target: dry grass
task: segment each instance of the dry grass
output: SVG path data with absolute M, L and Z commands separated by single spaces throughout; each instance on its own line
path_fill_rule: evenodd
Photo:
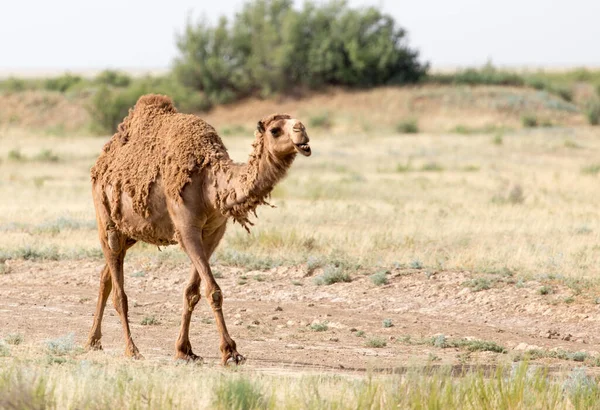
M 169 362 L 124 362 L 120 360 L 82 360 L 72 357 L 60 362 L 22 358 L 18 361 L 0 358 L 0 408 L 112 408 L 135 409 L 143 408 L 292 409 L 333 408 L 339 409 L 372 408 L 460 408 L 469 409 L 492 408 L 550 408 L 557 409 L 592 408 L 600 397 L 600 391 L 595 378 L 586 374 L 585 369 L 576 369 L 565 375 L 550 375 L 543 369 L 530 367 L 525 363 L 515 366 L 500 367 L 496 370 L 467 372 L 455 378 L 450 368 L 410 369 L 404 374 L 360 377 L 356 375 L 316 373 L 259 372 L 246 368 L 230 371 L 189 364 Z
M 512 132 L 504 135 L 502 146 L 492 143 L 488 134 L 446 135 L 427 134 L 363 138 L 312 135 L 313 158 L 297 158 L 288 178 L 275 189 L 272 201 L 278 208 L 260 208 L 258 223 L 249 237 L 237 226 L 231 226 L 217 255 L 217 261 L 260 268 L 318 260 L 321 266 L 341 266 L 344 271 L 359 266 L 413 266 L 415 260 L 424 268 L 488 271 L 507 268 L 517 273 L 558 273 L 569 276 L 594 277 L 600 272 L 600 254 L 596 251 L 600 236 L 598 177 L 596 173 L 582 172 L 585 166 L 596 164 L 600 145 L 591 128 L 563 128 Z M 55 138 L 24 133 L 15 138 L 10 135 L 0 138 L 0 194 L 5 200 L 0 203 L 0 258 L 54 259 L 100 257 L 90 194 L 89 169 L 105 140 L 96 138 Z M 62 159 L 58 162 L 7 161 L 8 152 L 17 148 L 28 158 L 48 148 Z M 244 160 L 249 150 L 251 138 L 225 138 L 234 159 Z M 158 256 L 166 259 L 187 260 L 176 247 L 170 247 Z M 154 247 L 138 245 L 131 252 L 132 256 L 158 255 Z M 411 172 L 397 172 L 397 164 L 411 164 Z M 566 139 L 577 144 L 576 151 L 564 145 Z M 427 164 L 437 164 L 436 172 L 429 171 Z M 513 200 L 518 189 L 519 201 Z

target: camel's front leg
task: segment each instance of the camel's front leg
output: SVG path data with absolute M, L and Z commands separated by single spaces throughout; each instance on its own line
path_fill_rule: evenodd
M 189 333 L 191 317 L 194 309 L 200 299 L 200 277 L 196 268 L 192 265 L 192 269 L 189 282 L 184 291 L 183 296 L 183 308 L 180 332 L 176 345 L 176 358 L 186 360 L 202 360 L 202 358 L 194 354 L 189 339 Z
M 211 271 L 202 241 L 201 229 L 189 227 L 191 225 L 184 225 L 184 230 L 179 230 L 180 239 L 180 243 L 190 258 L 205 284 L 205 293 L 207 300 L 213 311 L 220 336 L 221 337 L 220 348 L 222 356 L 222 364 L 226 366 L 230 359 L 235 363 L 240 364 L 246 359 L 236 351 L 236 342 L 229 335 L 225 322 L 222 310 L 223 299 L 221 290 L 214 278 Z

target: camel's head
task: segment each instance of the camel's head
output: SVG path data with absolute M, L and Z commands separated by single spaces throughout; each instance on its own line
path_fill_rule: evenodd
M 283 157 L 297 152 L 305 156 L 311 156 L 311 149 L 309 145 L 309 139 L 304 126 L 299 120 L 291 118 L 291 116 L 283 114 L 276 114 L 268 117 L 258 122 L 257 128 L 257 132 L 263 135 L 265 147 L 273 154 L 279 157 Z

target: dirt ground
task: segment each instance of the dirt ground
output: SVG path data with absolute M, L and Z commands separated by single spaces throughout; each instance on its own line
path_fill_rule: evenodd
M 381 286 L 374 285 L 368 276 L 354 273 L 352 282 L 317 287 L 304 267 L 281 267 L 262 272 L 246 272 L 242 269 L 217 266 L 215 270 L 223 275 L 218 280 L 225 294 L 224 311 L 231 334 L 248 360 L 246 365 L 259 369 L 278 368 L 312 368 L 316 370 L 390 370 L 416 364 L 492 364 L 511 361 L 517 354 L 530 349 L 562 349 L 572 352 L 587 352 L 596 357 L 600 335 L 599 305 L 583 296 L 569 299 L 573 292 L 563 284 L 553 283 L 551 294 L 542 295 L 539 290 L 542 284 L 536 281 L 495 281 L 489 290 L 475 291 L 464 285 L 473 276 L 465 272 L 394 269 L 388 273 L 389 284 Z M 96 300 L 101 262 L 97 260 L 48 262 L 9 261 L 8 272 L 0 276 L 0 338 L 14 332 L 24 335 L 24 346 L 42 346 L 44 341 L 74 332 L 77 344 L 84 345 L 92 321 Z M 126 288 L 129 298 L 133 338 L 147 360 L 166 360 L 173 356 L 181 309 L 182 291 L 187 280 L 188 267 L 184 265 L 171 266 L 130 261 L 126 266 Z M 191 329 L 191 344 L 207 365 L 218 365 L 219 356 L 217 331 L 207 304 L 202 302 L 194 313 Z M 104 353 L 82 353 L 81 358 L 92 355 L 121 356 L 124 348 L 119 319 L 109 301 L 103 328 Z M 449 340 L 462 339 L 493 341 L 507 349 L 508 353 L 470 352 L 463 348 L 444 348 L 418 342 L 441 333 Z M 579 363 L 556 359 L 540 359 L 546 364 L 576 367 Z M 373 337 L 386 340 L 386 346 L 381 348 L 366 346 Z M 310 325 L 316 322 L 327 323 L 327 331 L 314 331 Z M 157 325 L 142 325 L 143 318 L 153 317 L 159 321 Z M 390 319 L 393 326 L 387 328 L 382 325 L 384 319 Z

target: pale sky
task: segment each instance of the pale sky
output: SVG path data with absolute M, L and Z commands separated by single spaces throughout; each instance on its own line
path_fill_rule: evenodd
M 204 14 L 212 19 L 224 13 L 230 16 L 243 5 L 244 0 L 224 0 L 202 1 L 178 0 L 161 1 L 151 0 L 0 0 L 0 69 L 46 69 L 167 68 L 176 55 L 175 34 L 183 29 L 188 13 L 196 17 Z M 411 46 L 420 50 L 422 57 L 436 67 L 480 65 L 491 59 L 495 65 L 522 66 L 600 66 L 600 0 L 349 0 L 352 6 L 377 5 L 395 17 L 397 22 L 409 32 Z

